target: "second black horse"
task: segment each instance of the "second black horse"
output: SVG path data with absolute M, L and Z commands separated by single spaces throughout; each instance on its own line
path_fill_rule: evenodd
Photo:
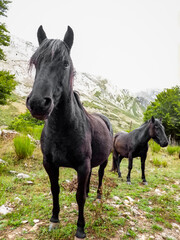
M 166 147 L 168 145 L 168 141 L 161 121 L 153 117 L 148 121 L 146 122 L 138 128 L 129 133 L 125 132 L 119 132 L 115 135 L 113 145 L 113 163 L 112 170 L 117 170 L 118 172 L 118 176 L 121 177 L 120 166 L 121 160 L 124 158 L 128 158 L 129 162 L 128 167 L 127 184 L 131 184 L 130 176 L 133 164 L 133 158 L 137 157 L 141 157 L 141 161 L 142 179 L 144 184 L 148 184 L 147 183 L 145 176 L 145 161 L 147 156 L 148 146 L 148 142 L 151 138 L 162 147 Z

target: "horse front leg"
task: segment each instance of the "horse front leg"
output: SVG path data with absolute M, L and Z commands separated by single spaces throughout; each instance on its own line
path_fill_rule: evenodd
M 60 209 L 59 204 L 59 194 L 60 190 L 58 182 L 59 176 L 59 168 L 54 166 L 54 165 L 49 163 L 45 160 L 44 159 L 43 164 L 45 169 L 48 174 L 50 180 L 51 186 L 51 190 L 53 199 L 53 203 L 52 216 L 50 220 L 51 223 L 50 224 L 49 229 L 50 231 L 55 228 L 58 227 L 59 223 L 59 213 Z
M 141 157 L 141 164 L 142 176 L 143 184 L 146 185 L 148 184 L 145 177 L 145 159 L 146 161 L 147 154 L 145 154 L 145 155 Z
M 128 185 L 132 185 L 131 184 L 130 176 L 133 165 L 133 161 L 132 154 L 129 154 L 128 159 L 129 163 L 128 164 L 128 169 L 127 182 Z
M 78 215 L 77 228 L 76 235 L 74 235 L 78 238 L 82 238 L 82 239 L 86 237 L 86 235 L 84 231 L 85 222 L 84 215 L 84 208 L 86 197 L 86 190 L 89 177 L 91 171 L 90 162 L 89 160 L 88 163 L 89 164 L 84 164 L 84 166 L 79 167 L 78 171 L 77 169 L 78 179 L 78 185 L 76 194 L 76 198 L 78 206 Z

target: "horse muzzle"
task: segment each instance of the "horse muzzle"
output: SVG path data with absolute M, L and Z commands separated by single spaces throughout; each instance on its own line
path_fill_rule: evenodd
M 161 142 L 160 145 L 161 147 L 165 147 L 168 146 L 168 141 L 163 141 L 165 142 Z
M 49 97 L 42 98 L 38 97 L 32 97 L 31 94 L 27 97 L 26 104 L 26 105 L 32 116 L 37 119 L 42 120 L 46 120 L 48 118 L 52 111 L 54 107 L 54 105 L 52 99 Z

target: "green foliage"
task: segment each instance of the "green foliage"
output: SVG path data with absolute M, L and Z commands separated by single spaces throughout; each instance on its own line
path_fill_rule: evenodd
M 36 139 L 40 139 L 40 137 L 42 130 L 44 126 L 44 121 L 38 120 L 32 117 L 29 111 L 27 110 L 25 113 L 21 114 L 12 121 L 9 126 L 9 129 L 15 130 L 22 133 L 27 134 L 29 133 L 31 135 Z
M 4 23 L 0 23 L 0 46 L 8 46 L 10 41 L 10 37 L 11 36 L 7 35 L 8 31 L 6 28 L 6 27 Z M 0 16 L 6 17 L 6 13 L 8 9 L 7 5 L 11 2 L 10 1 L 2 0 L 0 2 Z M 5 56 L 3 51 L 0 47 L 0 60 L 5 60 Z
M 35 145 L 32 143 L 31 142 L 30 138 L 27 136 L 18 136 L 14 138 L 14 145 L 16 154 L 18 158 L 19 159 L 23 159 L 27 157 L 32 155 L 33 151 L 34 151 Z
M 154 224 L 153 226 L 152 224 L 152 229 L 154 229 L 156 231 L 162 231 L 163 230 L 161 226 Z
M 96 91 L 94 95 L 95 97 L 99 98 L 101 94 L 101 92 L 100 91 Z
M 173 155 L 175 153 L 179 153 L 180 151 L 180 146 L 170 146 L 170 144 L 167 148 L 167 151 L 169 155 Z
M 144 119 L 145 121 L 149 119 L 153 116 L 157 118 L 162 118 L 163 126 L 164 124 L 166 134 L 176 141 L 180 141 L 180 87 L 176 86 L 171 89 L 167 89 L 157 95 L 155 101 L 153 102 L 149 105 L 144 113 Z
M 161 148 L 159 144 L 158 144 L 154 141 L 152 139 L 149 141 L 149 145 L 153 153 L 158 153 L 159 152 Z
M 156 157 L 154 157 L 152 161 L 153 165 L 157 167 L 167 167 L 167 161 L 166 160 L 162 160 Z
M 101 109 L 103 108 L 99 106 L 92 101 L 93 102 L 87 101 L 83 101 L 83 105 L 86 107 L 97 109 Z
M 8 98 L 11 94 L 12 92 L 15 88 L 17 84 L 18 83 L 14 80 L 15 76 L 16 75 L 12 75 L 7 71 L 0 71 L 0 104 L 6 104 Z

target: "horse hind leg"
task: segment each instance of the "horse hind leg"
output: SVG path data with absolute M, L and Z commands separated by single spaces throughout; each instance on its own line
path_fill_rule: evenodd
M 101 199 L 102 195 L 102 181 L 104 174 L 104 170 L 107 165 L 108 160 L 105 161 L 100 165 L 98 173 L 99 179 L 99 181 L 97 193 L 97 199 Z
M 114 148 L 113 152 L 113 156 L 112 167 L 111 171 L 115 171 L 113 172 L 117 171 L 117 165 L 118 157 L 118 153 Z
M 131 181 L 130 176 L 133 165 L 133 159 L 131 155 L 130 154 L 128 158 L 129 162 L 128 165 L 128 169 L 127 182 L 128 185 L 131 185 Z
M 86 189 L 86 197 L 88 197 L 90 186 L 89 188 L 90 184 L 90 180 L 92 171 L 91 169 L 89 176 Z
M 118 156 L 117 165 L 118 177 L 121 178 L 122 178 L 122 176 L 120 170 L 120 164 L 123 158 L 121 155 Z
M 120 165 L 121 161 L 123 157 L 122 158 L 114 148 L 113 154 L 113 158 L 112 171 L 117 171 L 118 173 L 118 177 L 121 178 Z

